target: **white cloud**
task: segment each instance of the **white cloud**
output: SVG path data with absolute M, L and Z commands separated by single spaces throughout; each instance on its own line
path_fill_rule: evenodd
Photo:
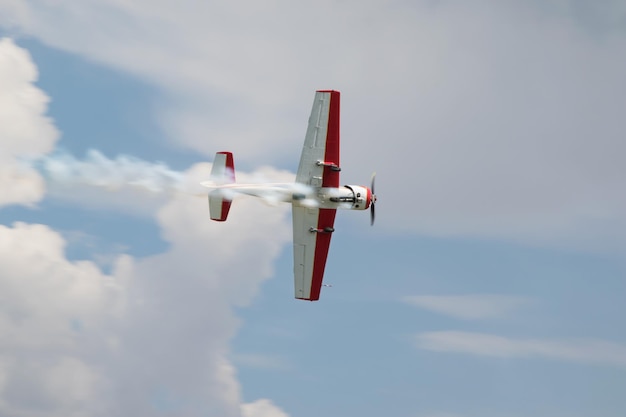
M 434 332 L 426 332 L 416 335 L 415 342 L 418 348 L 432 351 L 461 353 L 484 356 L 507 358 L 528 358 L 535 357 L 584 363 L 595 363 L 626 367 L 626 345 L 599 339 L 577 339 L 573 340 L 545 339 L 517 339 L 489 334 L 457 331 L 438 331 Z
M 279 408 L 274 405 L 270 400 L 266 399 L 260 399 L 251 403 L 243 404 L 241 408 L 243 417 L 288 417 L 288 415 Z
M 443 296 L 408 296 L 403 298 L 404 301 L 414 306 L 438 313 L 461 319 L 468 320 L 495 318 L 500 318 L 507 315 L 512 311 L 529 302 L 525 297 L 490 294 L 473 294 L 471 295 Z
M 234 367 L 229 360 L 229 342 L 239 326 L 239 321 L 232 310 L 233 306 L 246 306 L 258 291 L 260 283 L 272 276 L 273 261 L 290 237 L 286 216 L 286 207 L 266 207 L 252 198 L 234 201 L 227 223 L 209 221 L 206 203 L 194 197 L 175 195 L 157 214 L 163 237 L 172 245 L 166 253 L 135 260 L 123 270 L 118 270 L 118 275 L 128 280 L 128 321 L 122 332 L 120 350 L 127 353 L 117 362 L 115 371 L 118 398 L 123 400 L 118 413 L 131 409 L 140 414 L 149 413 L 152 406 L 145 400 L 154 396 L 166 398 L 168 406 L 187 415 L 238 415 L 240 400 L 239 384 Z M 192 168 L 189 177 L 197 175 Z M 166 406 L 154 399 L 160 408 Z
M 41 346 L 58 347 L 71 347 L 75 341 L 75 332 L 72 327 L 73 322 L 86 326 L 95 325 L 102 310 L 106 310 L 112 313 L 119 307 L 119 289 L 111 278 L 101 272 L 93 263 L 85 261 L 71 263 L 64 258 L 64 241 L 59 235 L 43 225 L 30 225 L 22 223 L 16 223 L 13 228 L 0 225 L 0 271 L 2 290 L 0 294 L 0 300 L 6 314 L 1 317 L 2 334 L 8 336 L 0 342 L 6 349 L 17 345 L 23 348 L 36 348 Z
M 286 206 L 270 207 L 250 198 L 237 199 L 233 204 L 228 223 L 210 222 L 206 202 L 192 196 L 177 193 L 156 214 L 163 236 L 171 245 L 167 252 L 140 259 L 122 256 L 116 262 L 111 275 L 106 275 L 92 262 L 70 262 L 65 258 L 63 237 L 46 226 L 18 223 L 12 228 L 0 225 L 0 331 L 4 336 L 0 342 L 0 414 L 36 416 L 42 408 L 42 415 L 146 415 L 158 410 L 171 410 L 191 415 L 237 416 L 240 412 L 240 390 L 235 369 L 229 360 L 230 340 L 240 325 L 232 306 L 246 306 L 258 291 L 260 284 L 271 276 L 274 260 L 290 237 Z M 261 402 L 245 408 L 251 413 L 279 413 L 278 407 Z M 186 178 L 196 178 L 206 171 L 206 164 L 200 164 L 184 174 Z M 293 175 L 265 168 L 261 174 L 277 179 Z M 245 181 L 251 175 L 241 172 L 240 177 Z
M 102 388 L 100 381 L 93 368 L 88 366 L 82 361 L 75 358 L 61 356 L 52 360 L 44 360 L 40 361 L 32 358 L 14 361 L 2 370 L 7 381 L 2 392 L 2 403 L 0 409 L 3 415 L 12 416 L 39 417 L 55 417 L 70 416 L 74 417 L 97 415 L 98 399 L 98 390 Z
M 70 407 L 78 404 L 82 407 L 87 407 L 89 402 L 97 398 L 97 390 L 98 376 L 95 371 L 82 361 L 72 357 L 61 357 L 57 363 L 53 366 L 43 375 L 42 384 L 45 388 L 47 394 L 50 398 L 60 402 L 62 407 Z M 81 413 L 77 412 L 74 414 L 78 415 Z
M 0 138 L 2 143 L 0 153 L 0 206 L 10 204 L 31 204 L 41 199 L 44 191 L 44 184 L 40 176 L 29 167 L 20 163 L 20 157 L 41 155 L 51 150 L 58 136 L 58 132 L 50 118 L 45 116 L 49 99 L 46 94 L 34 85 L 38 76 L 36 67 L 27 51 L 15 45 L 11 39 L 4 38 L 0 40 Z
M 93 411 L 92 405 L 99 404 L 98 390 L 102 387 L 99 372 L 93 361 L 89 361 L 86 348 L 106 344 L 113 338 L 104 325 L 108 317 L 115 317 L 122 311 L 123 291 L 119 282 L 104 274 L 92 262 L 69 262 L 63 257 L 64 242 L 59 235 L 45 226 L 17 223 L 12 227 L 0 226 L 0 332 L 3 336 L 0 340 L 0 415 L 78 415 Z M 99 333 L 93 333 L 94 329 L 100 329 Z
M 0 414 L 34 416 L 150 415 L 157 411 L 183 412 L 187 415 L 239 416 L 241 412 L 240 388 L 235 369 L 229 360 L 229 342 L 240 324 L 232 309 L 250 303 L 262 282 L 271 276 L 274 259 L 290 237 L 286 206 L 268 207 L 248 198 L 234 202 L 229 223 L 221 224 L 209 221 L 207 202 L 194 197 L 191 185 L 207 179 L 211 164 L 199 164 L 186 172 L 173 172 L 165 167 L 126 159 L 97 161 L 71 162 L 80 171 L 68 173 L 83 186 L 82 190 L 73 182 L 69 194 L 53 187 L 54 196 L 71 200 L 71 196 L 92 207 L 130 209 L 154 214 L 165 238 L 171 245 L 169 251 L 138 260 L 122 255 L 114 261 L 111 275 L 104 274 L 95 263 L 87 261 L 69 262 L 64 255 L 65 242 L 61 235 L 44 225 L 14 224 L 13 228 L 0 225 L 0 359 Z M 29 121 L 45 127 L 25 129 L 16 112 L 14 123 L 3 137 L 4 161 L 15 162 L 19 155 L 37 156 L 50 151 L 57 134 L 50 120 L 43 116 L 48 98 L 31 84 L 36 80 L 36 69 L 25 51 L 6 39 L 2 43 L 5 74 L 9 81 L 1 104 L 13 111 L 23 101 L 36 110 Z M 280 181 L 293 180 L 293 174 L 264 167 L 253 174 L 237 173 L 242 180 L 260 176 Z M 167 192 L 152 190 L 161 198 L 131 192 L 133 180 L 153 180 L 143 188 L 164 185 Z M 30 202 L 42 197 L 43 182 L 29 167 L 23 169 L 41 182 L 32 200 L 13 198 L 10 202 Z M 280 410 L 263 402 L 248 407 L 255 413 Z
M 343 126 L 356 126 L 352 137 L 371 137 L 369 153 L 345 153 L 344 165 L 376 166 L 378 177 L 380 224 L 432 235 L 484 237 L 534 243 L 568 245 L 601 250 L 623 248 L 626 221 L 623 215 L 626 201 L 622 192 L 626 172 L 618 156 L 624 153 L 624 141 L 619 137 L 626 126 L 618 111 L 626 104 L 619 74 L 626 69 L 626 57 L 622 52 L 626 46 L 626 36 L 619 33 L 605 39 L 597 39 L 569 19 L 553 19 L 529 8 L 522 10 L 502 6 L 487 10 L 451 3 L 426 20 L 424 37 L 433 49 L 426 48 L 419 41 L 413 46 L 424 53 L 414 67 L 434 65 L 438 74 L 417 78 L 406 86 L 408 92 L 370 106 L 385 123 L 351 124 L 344 120 Z M 365 95 L 353 99 L 363 103 Z

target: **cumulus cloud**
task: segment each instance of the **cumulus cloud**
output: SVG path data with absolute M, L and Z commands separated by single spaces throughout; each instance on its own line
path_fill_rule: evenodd
M 188 415 L 205 415 L 209 409 L 209 414 L 229 416 L 238 414 L 240 395 L 235 370 L 229 360 L 229 341 L 240 324 L 232 310 L 233 306 L 246 306 L 258 291 L 259 285 L 273 274 L 273 261 L 290 237 L 289 228 L 285 218 L 286 209 L 267 207 L 248 199 L 236 201 L 231 210 L 229 223 L 218 223 L 209 221 L 205 204 L 191 196 L 177 195 L 159 211 L 157 217 L 164 239 L 172 245 L 167 252 L 135 261 L 119 274 L 128 280 L 129 316 L 120 350 L 127 352 L 117 365 L 117 371 L 123 376 L 117 384 L 117 394 L 128 405 L 119 411 L 130 409 L 149 413 L 152 407 L 168 407 Z M 153 404 L 146 404 L 146 398 L 152 398 Z
M 251 200 L 238 201 L 230 213 L 237 220 L 222 224 L 208 221 L 205 205 L 190 197 L 180 196 L 173 199 L 160 210 L 158 218 L 165 238 L 171 245 L 170 251 L 141 259 L 120 256 L 110 276 L 88 261 L 70 262 L 65 258 L 63 237 L 46 226 L 17 223 L 12 227 L 0 226 L 0 328 L 3 334 L 0 358 L 0 410 L 9 415 L 75 415 L 152 414 L 165 411 L 183 412 L 187 415 L 207 415 L 237 416 L 240 412 L 240 391 L 235 369 L 229 360 L 229 342 L 240 324 L 231 308 L 248 304 L 263 281 L 272 275 L 272 263 L 290 236 L 285 210 L 256 204 Z M 266 401 L 245 407 L 247 415 L 283 415 L 277 407 Z
M 530 301 L 526 298 L 517 296 L 511 296 L 492 294 L 473 294 L 471 295 L 441 296 L 434 296 L 430 295 L 422 296 L 409 296 L 402 298 L 406 303 L 424 309 L 456 318 L 467 320 L 498 318 L 505 316 Z
M 107 316 L 114 317 L 120 313 L 124 296 L 120 283 L 102 272 L 91 261 L 69 262 L 64 255 L 64 240 L 47 226 L 17 223 L 12 227 L 0 226 L 0 332 L 3 336 L 0 343 L 0 409 L 4 415 L 76 415 L 93 411 L 91 407 L 99 403 L 98 392 L 102 387 L 101 375 L 94 363 L 88 359 L 89 348 L 114 342 L 115 336 L 107 332 L 104 323 Z
M 0 153 L 0 206 L 10 204 L 31 204 L 41 199 L 44 192 L 44 183 L 35 170 L 20 163 L 20 157 L 41 155 L 50 151 L 58 137 L 58 133 L 51 119 L 45 115 L 49 99 L 45 93 L 34 85 L 38 76 L 37 69 L 27 51 L 19 47 L 9 38 L 2 38 L 0 42 L 0 136 L 2 143 Z
M 575 362 L 604 364 L 622 367 L 626 367 L 626 345 L 599 339 L 560 340 L 556 339 L 528 339 L 512 338 L 489 334 L 459 331 L 436 331 L 416 334 L 415 343 L 418 348 L 428 350 L 440 352 L 462 353 L 482 356 L 506 358 L 543 358 Z
M 0 368 L 0 415 L 71 416 L 150 415 L 170 412 L 198 415 L 240 416 L 244 411 L 253 415 L 286 415 L 267 400 L 241 407 L 240 389 L 234 366 L 230 362 L 229 342 L 240 324 L 232 308 L 250 303 L 261 283 L 272 275 L 273 261 L 290 237 L 286 207 L 268 207 L 246 198 L 234 203 L 230 216 L 238 218 L 224 225 L 209 221 L 207 204 L 193 195 L 210 173 L 211 164 L 199 164 L 184 172 L 173 171 L 163 164 L 151 163 L 127 156 L 110 159 L 94 150 L 81 160 L 67 154 L 42 155 L 50 151 L 58 135 L 51 121 L 43 116 L 48 98 L 33 86 L 37 71 L 26 52 L 5 39 L 0 46 L 2 93 L 0 104 L 12 118 L 1 124 L 5 166 L 19 166 L 22 183 L 29 174 L 38 181 L 31 189 L 31 199 L 15 197 L 4 183 L 2 196 L 9 202 L 27 203 L 41 198 L 44 186 L 38 171 L 44 174 L 55 196 L 100 208 L 130 210 L 149 207 L 170 247 L 166 252 L 139 259 L 123 255 L 114 260 L 111 274 L 104 273 L 93 261 L 68 261 L 64 251 L 66 242 L 59 233 L 46 226 L 16 223 L 11 227 L 0 225 Z M 280 181 L 293 180 L 293 174 L 263 167 L 253 174 L 238 173 L 244 181 L 260 176 Z
M 241 408 L 243 417 L 288 417 L 288 415 L 279 408 L 274 405 L 270 400 L 264 399 L 260 399 L 251 403 L 243 404 Z

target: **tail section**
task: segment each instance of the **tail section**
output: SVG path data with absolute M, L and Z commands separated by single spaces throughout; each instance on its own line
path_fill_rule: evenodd
M 219 184 L 227 184 L 235 182 L 235 172 L 233 154 L 230 152 L 217 152 L 215 156 L 211 173 L 211 180 Z
M 211 173 L 211 180 L 219 185 L 235 183 L 235 172 L 233 156 L 231 152 L 218 152 L 215 157 Z M 217 221 L 226 221 L 232 200 L 225 197 L 220 189 L 209 192 L 209 209 L 211 219 Z

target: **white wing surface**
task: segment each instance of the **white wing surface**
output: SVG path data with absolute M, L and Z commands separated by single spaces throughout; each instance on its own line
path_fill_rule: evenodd
M 339 127 L 340 93 L 336 91 L 317 91 L 315 95 L 297 175 L 296 182 L 315 187 L 339 187 Z M 293 221 L 294 268 L 295 298 L 307 300 L 318 300 L 321 290 L 324 272 L 332 234 L 336 210 L 304 207 L 300 206 L 296 202 L 292 205 Z

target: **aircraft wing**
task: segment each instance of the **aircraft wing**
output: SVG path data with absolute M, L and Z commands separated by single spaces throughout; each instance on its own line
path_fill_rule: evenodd
M 317 91 L 311 113 L 297 175 L 296 182 L 316 187 L 339 187 L 339 123 L 340 93 L 336 91 Z M 293 204 L 292 208 L 293 230 L 295 298 L 314 301 L 319 299 L 327 257 L 330 245 L 336 210 L 301 206 Z
M 296 178 L 296 182 L 318 187 L 339 187 L 340 145 L 340 93 L 336 91 L 317 91 L 315 97 L 309 121 L 302 153 Z M 333 164 L 337 167 L 318 165 L 318 161 Z
M 324 209 L 293 206 L 294 270 L 295 298 L 314 301 L 319 299 L 327 257 L 330 245 L 332 233 L 317 232 L 310 232 L 311 228 L 322 230 L 328 227 L 333 228 L 336 211 L 335 209 Z

